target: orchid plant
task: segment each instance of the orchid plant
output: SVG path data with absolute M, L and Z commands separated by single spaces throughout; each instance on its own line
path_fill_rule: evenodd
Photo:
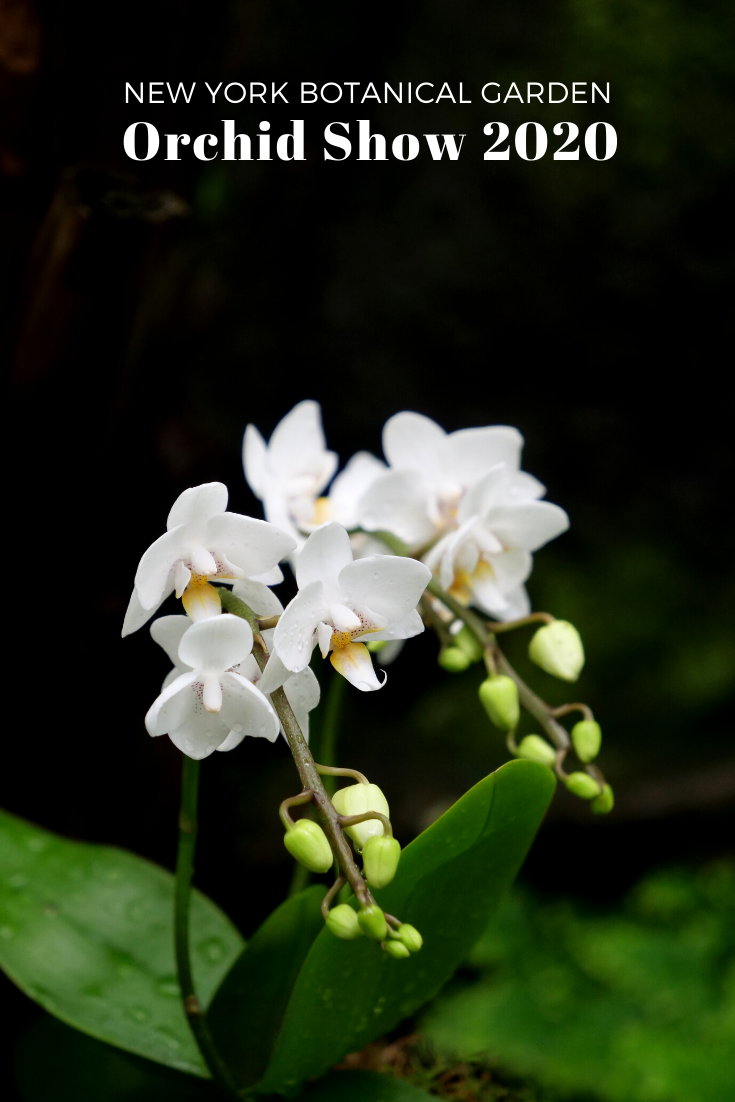
M 304 400 L 283 418 L 267 443 L 252 424 L 245 431 L 243 457 L 246 480 L 263 505 L 264 520 L 227 512 L 228 490 L 217 482 L 186 489 L 171 507 L 165 530 L 142 555 L 122 630 L 123 637 L 142 628 L 170 597 L 181 601 L 182 613 L 154 618 L 149 632 L 174 664 L 144 720 L 149 736 L 167 736 L 182 753 L 183 773 L 171 940 L 176 975 L 168 981 L 180 1002 L 175 1027 L 159 1023 L 155 1038 L 133 1040 L 108 1014 L 102 1027 L 81 998 L 74 1002 L 29 980 L 42 954 L 32 946 L 16 954 L 14 935 L 0 941 L 0 957 L 10 976 L 55 1014 L 104 1040 L 213 1080 L 230 1095 L 290 1093 L 418 1008 L 453 971 L 480 932 L 499 894 L 513 880 L 558 780 L 601 815 L 613 809 L 613 794 L 596 763 L 601 731 L 586 704 L 548 705 L 520 678 L 500 646 L 504 633 L 534 626 L 528 654 L 547 674 L 574 683 L 585 663 L 581 639 L 572 624 L 531 608 L 525 587 L 536 550 L 568 529 L 565 510 L 544 500 L 545 487 L 521 468 L 522 436 L 513 428 L 497 426 L 449 432 L 419 413 L 397 413 L 384 426 L 382 459 L 359 451 L 338 474 L 338 457 L 327 449 L 318 403 Z M 358 768 L 337 765 L 335 739 L 317 763 L 309 747 L 309 716 L 320 703 L 321 664 L 329 658 L 333 705 L 345 681 L 362 693 L 381 690 L 408 641 L 428 629 L 438 637 L 438 664 L 451 673 L 485 663 L 478 704 L 504 736 L 514 761 L 480 783 L 403 852 L 393 833 L 387 797 Z M 245 753 L 247 736 L 275 741 L 281 733 L 290 746 L 301 787 L 280 804 L 285 846 L 301 868 L 290 895 L 245 948 L 212 903 L 208 921 L 221 929 L 226 951 L 219 970 L 206 976 L 192 955 L 192 939 L 206 924 L 192 887 L 200 762 L 216 751 Z M 55 846 L 72 846 L 7 816 L 3 826 L 36 856 Z M 284 581 L 283 562 L 289 562 L 297 590 L 285 607 L 272 588 Z M 532 715 L 540 733 L 515 739 L 522 708 Z M 331 883 L 308 885 L 311 876 L 331 876 Z M 569 773 L 565 761 L 573 750 L 579 765 Z M 578 713 L 571 731 L 560 721 Z M 171 1046 L 158 1044 L 167 1029 Z

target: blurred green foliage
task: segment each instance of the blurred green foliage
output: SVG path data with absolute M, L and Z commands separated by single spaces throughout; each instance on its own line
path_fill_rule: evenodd
M 645 877 L 617 912 L 596 913 L 565 900 L 543 901 L 517 889 L 475 948 L 468 962 L 477 978 L 461 978 L 441 996 L 424 1021 L 423 1031 L 439 1050 L 467 1060 L 484 1056 L 513 1073 L 532 1076 L 556 1095 L 594 1097 L 609 1102 L 731 1102 L 735 1080 L 735 864 L 718 862 L 697 871 L 674 867 Z

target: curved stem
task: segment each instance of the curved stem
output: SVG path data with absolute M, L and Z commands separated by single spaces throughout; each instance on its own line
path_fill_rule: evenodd
M 349 884 L 361 907 L 372 903 L 372 897 L 343 832 L 339 821 L 340 817 L 330 799 L 298 722 L 282 687 L 270 692 L 271 702 L 279 719 L 302 783 L 303 789 L 311 791 L 325 832 L 340 870 Z M 257 617 L 245 603 L 228 591 L 222 591 L 221 596 L 223 606 L 229 612 L 246 620 L 250 625 L 254 635 L 253 654 L 260 669 L 264 669 L 269 657 L 268 649 L 259 630 Z
M 386 836 L 392 838 L 393 834 L 392 826 L 389 819 L 381 813 L 373 811 L 366 811 L 366 812 L 351 816 L 340 816 L 339 819 L 341 827 L 350 827 L 373 819 L 377 819 L 382 823 L 384 830 Z
M 514 621 L 502 622 L 488 622 L 486 626 L 492 632 L 498 634 L 504 632 L 515 630 L 533 623 L 540 622 L 546 624 L 554 622 L 555 618 L 551 614 L 544 612 L 535 612 L 524 617 Z
M 317 769 L 320 774 L 330 777 L 349 777 L 365 785 L 369 784 L 367 777 L 359 771 L 353 769 L 341 767 L 327 766 L 319 763 L 315 763 Z
M 232 1094 L 237 1094 L 236 1087 L 227 1066 L 219 1055 L 195 991 L 191 966 L 189 938 L 191 886 L 198 825 L 197 812 L 200 762 L 183 755 L 183 762 L 175 888 L 174 932 L 177 975 L 185 1014 L 190 1028 L 203 1059 L 215 1082 Z

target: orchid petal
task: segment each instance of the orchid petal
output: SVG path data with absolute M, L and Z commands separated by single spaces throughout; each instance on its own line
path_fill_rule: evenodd
M 189 549 L 189 556 L 191 564 L 192 573 L 204 576 L 215 575 L 218 569 L 216 561 L 210 552 L 205 548 L 198 545 L 192 545 Z
M 510 470 L 519 470 L 523 438 L 516 428 L 505 426 L 487 426 L 487 427 L 464 429 L 450 434 L 447 438 L 444 453 L 446 457 L 446 476 L 455 480 L 464 486 L 471 486 L 484 476 L 490 469 L 498 464 L 503 464 Z
M 224 691 L 220 715 L 222 720 L 237 734 L 253 737 L 263 737 L 272 742 L 279 736 L 279 722 L 271 704 L 262 693 L 249 681 L 236 672 L 228 672 L 221 677 Z
M 182 597 L 182 604 L 188 616 L 192 621 L 196 622 L 220 615 L 222 609 L 220 596 L 217 588 L 209 584 L 201 584 L 186 588 Z
M 415 471 L 392 470 L 378 476 L 363 496 L 359 504 L 358 518 L 361 527 L 369 531 L 388 530 L 410 546 L 420 545 L 435 536 L 435 526 L 428 513 L 426 484 L 421 474 Z
M 523 550 L 511 550 L 489 558 L 497 584 L 506 597 L 524 583 L 528 578 L 531 572 L 533 563 L 532 555 L 528 552 Z
M 461 524 L 472 515 L 483 514 L 490 510 L 493 504 L 506 502 L 507 490 L 511 477 L 505 464 L 499 463 L 487 471 L 483 475 L 469 490 L 461 500 L 458 508 L 457 519 Z
M 217 752 L 227 752 L 238 747 L 245 737 L 244 729 L 240 734 L 232 730 L 231 730 L 223 743 L 216 747 Z
M 484 522 L 503 543 L 506 548 L 534 551 L 569 528 L 569 519 L 565 511 L 559 507 L 548 502 L 532 501 L 493 509 Z
M 318 680 L 312 670 L 308 667 L 303 670 L 290 676 L 284 685 L 284 691 L 307 743 L 309 738 L 309 712 L 318 706 L 320 698 L 320 688 Z
M 444 473 L 436 469 L 438 465 L 439 452 L 446 437 L 444 430 L 428 417 L 412 412 L 405 411 L 392 416 L 386 423 L 383 430 L 383 451 L 391 467 L 398 469 L 414 469 L 440 475 Z
M 191 571 L 187 565 L 180 558 L 176 564 L 174 570 L 174 591 L 177 598 L 181 598 L 191 579 Z
M 223 698 L 222 687 L 219 674 L 204 673 L 202 678 L 203 690 L 202 700 L 205 710 L 209 712 L 215 713 L 221 710 Z
M 301 591 L 311 583 L 319 582 L 324 584 L 327 596 L 333 591 L 335 600 L 337 596 L 337 580 L 340 570 L 347 564 L 352 562 L 352 551 L 349 536 L 340 524 L 333 522 L 325 525 L 313 532 L 306 542 L 299 556 L 296 571 L 297 582 Z
M 178 560 L 186 554 L 187 548 L 185 540 L 186 531 L 185 526 L 180 525 L 159 537 L 146 551 L 141 559 L 135 575 L 135 586 L 141 606 L 150 610 L 160 601 L 169 581 L 169 576 Z
M 219 482 L 211 482 L 187 489 L 177 498 L 168 515 L 167 527 L 169 531 L 180 525 L 191 526 L 196 533 L 201 533 L 211 517 L 223 512 L 227 508 L 228 496 L 227 486 Z
M 424 564 L 411 558 L 388 555 L 371 557 L 357 560 L 344 567 L 339 576 L 339 582 L 343 601 L 353 607 L 365 603 L 389 623 L 402 619 L 416 606 L 431 578 L 431 572 Z
M 179 646 L 179 658 L 181 662 L 194 668 L 208 673 L 219 674 L 242 661 L 252 651 L 253 639 L 252 630 L 247 622 L 239 617 L 227 613 L 194 623 L 184 635 Z
M 541 482 L 531 475 L 523 471 L 518 471 L 513 473 L 507 489 L 507 495 L 510 500 L 524 501 L 540 499 L 546 493 L 546 488 Z
M 271 586 L 279 584 L 284 580 L 283 572 L 278 565 L 269 570 L 259 574 L 250 576 L 250 580 L 261 583 L 267 586 Z
M 180 674 L 180 675 L 166 687 L 154 702 L 145 717 L 146 730 L 153 738 L 167 733 L 171 727 L 179 726 L 194 709 L 197 697 L 190 687 L 197 681 L 197 674 L 193 671 Z
M 294 673 L 308 666 L 314 643 L 314 634 L 320 621 L 326 618 L 327 611 L 324 599 L 323 586 L 320 581 L 314 581 L 302 588 L 288 605 L 279 620 L 274 633 L 275 648 L 286 668 Z
M 384 675 L 383 683 L 379 681 L 373 668 L 370 654 L 366 646 L 362 643 L 351 643 L 332 652 L 330 657 L 333 667 L 352 684 L 361 691 L 372 691 L 382 688 L 388 675 Z
M 252 491 L 260 500 L 263 496 L 265 481 L 267 448 L 264 440 L 258 429 L 252 424 L 247 425 L 243 441 L 243 462 L 245 477 Z
M 341 632 L 351 632 L 359 630 L 361 626 L 361 620 L 353 611 L 344 605 L 339 603 L 332 603 L 329 608 L 329 612 L 336 631 Z
M 269 658 L 257 686 L 261 692 L 267 694 L 282 686 L 292 675 L 291 671 L 287 669 L 276 651 L 272 650 Z
M 378 476 L 386 472 L 387 468 L 384 463 L 368 452 L 360 452 L 352 456 L 343 470 L 334 480 L 330 488 L 328 499 L 334 511 L 334 517 L 347 529 L 356 528 L 359 523 L 359 504 L 362 497 Z
M 317 638 L 322 658 L 326 658 L 330 648 L 333 631 L 331 626 L 323 622 L 319 622 L 317 626 Z
M 423 621 L 417 610 L 413 609 L 409 614 L 402 619 L 392 624 L 387 628 L 375 633 L 370 633 L 366 641 L 402 641 L 420 634 L 425 630 Z M 385 648 L 380 653 L 380 660 L 383 664 L 387 661 Z
M 232 588 L 233 594 L 245 603 L 258 617 L 265 617 L 280 615 L 283 611 L 283 606 L 278 598 L 268 586 L 251 578 L 240 579 Z
M 294 538 L 274 525 L 267 522 L 233 513 L 225 512 L 209 520 L 206 531 L 206 543 L 212 550 L 223 553 L 249 577 L 269 571 L 297 546 Z
M 315 456 L 321 460 L 322 456 L 328 457 L 322 468 L 323 481 L 316 493 L 328 482 L 336 467 L 337 459 L 335 453 L 326 452 L 326 442 L 322 428 L 320 405 L 312 400 L 305 400 L 300 402 L 281 420 L 272 433 L 268 446 L 268 462 L 273 472 L 282 477 L 291 477 L 295 474 L 303 473 L 306 466 L 310 468 Z
M 146 609 L 141 605 L 136 588 L 133 590 L 125 616 L 121 636 L 124 637 L 138 630 L 150 619 L 173 591 L 173 582 L 169 578 L 169 584 L 164 590 L 159 601 L 152 607 Z
M 200 760 L 209 756 L 223 743 L 228 736 L 229 732 L 226 724 L 222 721 L 220 713 L 211 713 L 203 710 L 194 711 L 182 725 L 168 732 L 170 740 L 187 756 L 196 760 Z
M 155 642 L 162 648 L 175 666 L 180 664 L 178 653 L 178 648 L 184 633 L 191 627 L 192 622 L 187 616 L 177 615 L 171 615 L 158 618 L 151 624 L 150 633 Z

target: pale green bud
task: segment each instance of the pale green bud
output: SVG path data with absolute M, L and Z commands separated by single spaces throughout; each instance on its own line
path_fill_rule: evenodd
M 614 804 L 614 794 L 610 784 L 605 784 L 603 788 L 602 793 L 593 800 L 591 806 L 593 813 L 598 814 L 608 814 L 613 810 Z
M 456 646 L 449 646 L 441 650 L 438 657 L 438 662 L 441 667 L 447 671 L 454 673 L 463 672 L 472 664 L 472 660 L 463 649 Z
M 374 640 L 367 642 L 367 649 L 372 653 L 378 653 L 385 648 L 388 644 L 388 640 Z
M 284 845 L 294 858 L 312 872 L 317 873 L 327 873 L 331 868 L 334 860 L 331 848 L 324 832 L 319 825 L 308 819 L 300 819 L 284 834 Z
M 537 762 L 548 767 L 553 767 L 556 760 L 556 752 L 551 745 L 538 735 L 528 735 L 518 744 L 517 757 Z
M 410 951 L 402 941 L 394 940 L 389 940 L 384 947 L 386 952 L 395 959 L 405 959 L 410 957 Z
M 575 751 L 579 759 L 585 763 L 592 762 L 599 752 L 601 744 L 601 730 L 599 724 L 593 720 L 584 720 L 575 724 L 571 732 L 571 736 Z
M 353 908 L 347 904 L 339 904 L 328 912 L 326 925 L 330 932 L 340 939 L 350 940 L 364 935 L 359 923 L 357 914 Z
M 564 783 L 569 791 L 580 798 L 588 800 L 593 799 L 602 795 L 602 788 L 595 779 L 585 772 L 573 772 L 566 779 Z
M 332 798 L 333 805 L 340 815 L 348 816 L 359 815 L 369 811 L 377 811 L 389 819 L 389 806 L 385 797 L 378 785 L 358 783 L 339 789 Z M 363 847 L 370 837 L 384 835 L 384 826 L 377 818 L 346 828 L 346 833 L 350 836 L 358 847 Z
M 383 911 L 375 903 L 361 908 L 358 914 L 358 921 L 361 931 L 369 938 L 380 941 L 384 940 L 387 935 L 387 923 Z
M 395 838 L 384 836 L 374 836 L 367 839 L 362 851 L 363 868 L 367 881 L 373 888 L 380 889 L 386 886 L 393 880 L 399 864 L 401 849 L 400 845 Z
M 479 692 L 480 700 L 492 723 L 501 730 L 507 731 L 515 728 L 519 722 L 520 710 L 518 691 L 516 684 L 510 677 L 504 675 L 489 677 L 480 685 Z
M 457 634 L 453 637 L 454 645 L 465 653 L 472 663 L 477 662 L 483 657 L 483 647 L 475 634 L 464 624 Z
M 423 942 L 423 938 L 417 929 L 413 926 L 409 924 L 403 924 L 398 927 L 397 932 L 402 943 L 408 948 L 410 952 L 417 952 L 422 948 Z
M 582 642 L 577 630 L 570 622 L 556 620 L 541 627 L 532 638 L 529 647 L 529 656 L 533 662 L 550 674 L 568 682 L 573 682 L 577 680 L 584 664 L 584 652 Z

